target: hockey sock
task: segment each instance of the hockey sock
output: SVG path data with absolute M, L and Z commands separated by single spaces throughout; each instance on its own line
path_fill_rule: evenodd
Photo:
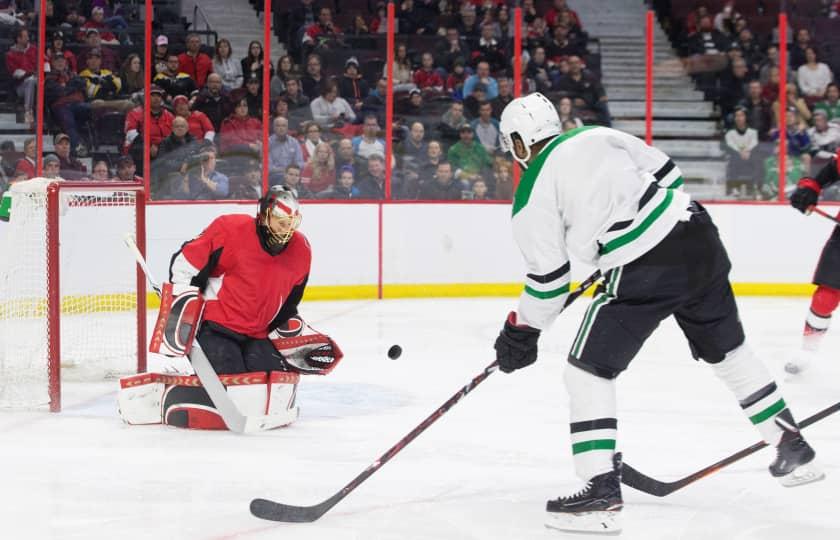
M 723 361 L 710 365 L 716 374 L 729 388 L 738 400 L 747 417 L 756 427 L 766 442 L 773 446 L 777 445 L 781 438 L 783 431 L 779 423 L 790 429 L 796 429 L 796 425 L 778 388 L 764 365 L 747 344 L 743 344 L 727 354 Z
M 615 381 L 602 378 L 569 364 L 566 368 L 564 379 L 570 399 L 570 424 L 572 451 L 576 474 L 582 479 L 586 481 L 597 475 L 613 470 L 613 456 L 616 445 L 617 429 Z

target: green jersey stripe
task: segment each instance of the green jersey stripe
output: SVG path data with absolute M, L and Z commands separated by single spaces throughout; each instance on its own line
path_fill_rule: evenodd
M 572 445 L 572 451 L 574 455 L 593 450 L 614 450 L 616 447 L 616 441 L 613 439 L 599 439 L 595 440 L 587 441 L 576 443 Z
M 750 421 L 754 424 L 758 424 L 763 422 L 774 416 L 786 408 L 786 404 L 783 398 L 780 398 L 779 400 L 762 411 L 750 417 Z
M 647 231 L 650 227 L 666 210 L 673 200 L 673 191 L 668 189 L 664 198 L 660 203 L 637 227 L 626 233 L 606 243 L 602 248 L 600 254 L 604 255 L 622 247 L 637 239 Z
M 567 282 L 567 284 L 559 288 L 553 290 L 547 291 L 539 291 L 534 289 L 527 285 L 526 284 L 524 289 L 526 293 L 538 299 L 550 299 L 555 298 L 563 294 L 569 293 L 570 286 Z

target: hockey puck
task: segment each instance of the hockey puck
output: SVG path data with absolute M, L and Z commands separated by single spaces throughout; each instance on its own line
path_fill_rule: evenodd
M 401 356 L 402 352 L 402 348 L 398 345 L 392 345 L 389 349 L 387 353 L 388 357 L 393 360 L 397 359 Z

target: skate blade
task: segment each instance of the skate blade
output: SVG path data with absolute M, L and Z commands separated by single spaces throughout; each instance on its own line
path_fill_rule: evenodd
M 620 515 L 620 511 L 597 511 L 595 512 L 572 513 L 552 512 L 548 512 L 548 516 L 545 522 L 545 527 L 557 530 L 582 534 L 619 535 L 622 529 Z
M 783 477 L 778 478 L 779 482 L 785 487 L 794 487 L 819 481 L 825 479 L 825 474 L 814 460 L 798 467 Z

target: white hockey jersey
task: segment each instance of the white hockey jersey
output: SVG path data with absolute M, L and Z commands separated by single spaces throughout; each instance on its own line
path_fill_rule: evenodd
M 512 221 L 514 238 L 524 257 L 528 273 L 517 312 L 519 322 L 541 330 L 548 327 L 562 310 L 570 285 L 570 254 L 604 272 L 637 259 L 659 243 L 679 221 L 689 219 L 690 196 L 680 189 L 683 182 L 680 170 L 668 156 L 633 136 L 610 128 L 589 126 L 575 129 L 558 136 L 546 145 L 524 173 L 514 196 Z

